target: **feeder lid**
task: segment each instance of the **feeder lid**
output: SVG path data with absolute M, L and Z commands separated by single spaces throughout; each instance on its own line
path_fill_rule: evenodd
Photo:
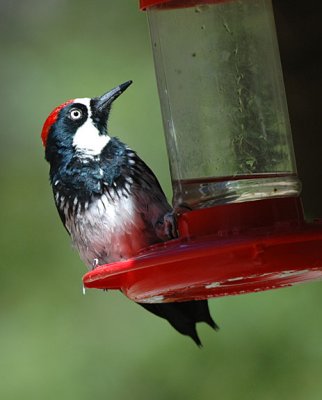
M 149 8 L 153 6 L 164 6 L 164 8 L 177 8 L 192 7 L 197 5 L 201 5 L 208 4 L 224 2 L 230 0 L 140 0 L 140 9 L 145 10 L 143 9 Z
M 219 206 L 188 212 L 180 216 L 179 221 L 180 238 L 152 246 L 132 259 L 100 266 L 89 272 L 83 278 L 84 286 L 88 288 L 109 289 L 119 289 L 133 301 L 148 303 L 199 300 L 214 297 L 260 291 L 288 286 L 307 281 L 322 279 L 322 223 L 306 223 L 303 218 L 300 200 L 296 198 L 282 198 Z

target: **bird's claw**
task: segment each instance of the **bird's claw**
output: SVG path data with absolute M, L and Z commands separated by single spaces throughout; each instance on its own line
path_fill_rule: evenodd
M 169 211 L 171 212 L 168 212 L 157 222 L 156 229 L 157 236 L 161 239 L 165 241 L 168 240 L 178 237 L 176 220 L 175 215 L 173 211 Z

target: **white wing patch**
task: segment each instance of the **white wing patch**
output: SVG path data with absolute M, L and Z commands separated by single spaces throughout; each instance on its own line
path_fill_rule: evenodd
M 73 139 L 73 145 L 78 153 L 82 156 L 87 157 L 92 157 L 100 154 L 103 149 L 111 139 L 108 135 L 100 135 L 100 133 L 93 123 L 91 116 L 92 115 L 90 105 L 90 98 L 82 98 L 80 99 L 75 99 L 73 103 L 79 103 L 83 104 L 87 107 L 88 113 L 88 117 L 84 124 L 79 127 Z

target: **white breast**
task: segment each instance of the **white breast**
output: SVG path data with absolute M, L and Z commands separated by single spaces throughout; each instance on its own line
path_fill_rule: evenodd
M 65 212 L 66 222 L 66 226 L 70 233 L 74 245 L 79 252 L 81 259 L 86 263 L 88 267 L 92 267 L 96 260 L 101 264 L 117 261 L 129 258 L 137 254 L 140 250 L 148 245 L 149 237 L 146 233 L 146 227 L 140 213 L 136 208 L 132 197 L 127 198 L 122 196 L 114 202 L 104 194 L 101 198 L 91 203 L 86 211 L 81 213 L 76 212 L 71 219 Z

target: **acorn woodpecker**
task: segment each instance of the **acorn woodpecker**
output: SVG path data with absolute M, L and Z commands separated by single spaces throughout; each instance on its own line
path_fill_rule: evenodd
M 53 191 L 56 206 L 62 221 L 71 239 L 81 258 L 89 268 L 94 268 L 98 265 L 124 260 L 137 255 L 139 251 L 150 245 L 177 237 L 176 226 L 172 210 L 155 175 L 133 150 L 116 138 L 108 135 L 107 123 L 112 104 L 117 97 L 127 89 L 132 82 L 127 81 L 99 97 L 91 98 L 79 98 L 67 101 L 53 110 L 45 122 L 41 136 L 45 151 L 45 157 L 50 165 L 50 181 Z M 177 331 L 192 338 L 197 345 L 201 345 L 196 329 L 196 322 L 205 322 L 215 329 L 218 328 L 210 315 L 207 301 L 189 301 L 179 303 L 139 304 L 147 310 L 167 320 Z

